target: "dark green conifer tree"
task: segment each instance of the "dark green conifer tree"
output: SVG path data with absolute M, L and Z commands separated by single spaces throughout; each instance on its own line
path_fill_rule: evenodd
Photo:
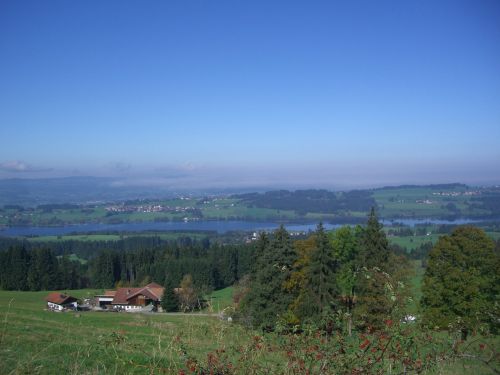
M 3 287 L 8 290 L 29 290 L 27 279 L 27 275 L 29 267 L 29 255 L 24 247 L 25 246 L 15 246 L 8 249 L 5 259 L 6 265 L 3 269 L 7 272 L 3 276 Z
M 42 289 L 41 273 L 39 269 L 39 263 L 40 265 L 39 256 L 39 252 L 35 249 L 30 252 L 30 259 L 29 266 L 27 274 L 27 279 L 28 289 L 32 291 L 38 291 Z
M 311 254 L 310 262 L 306 274 L 305 283 L 303 291 L 303 299 L 297 311 L 302 320 L 317 320 L 326 313 L 332 310 L 336 301 L 338 292 L 335 281 L 335 273 L 337 265 L 333 256 L 333 251 L 322 223 L 320 223 L 317 228 L 314 238 L 315 242 L 315 247 Z
M 260 244 L 262 252 L 256 261 L 258 266 L 253 277 L 251 289 L 242 303 L 242 308 L 251 325 L 268 329 L 272 329 L 280 316 L 284 314 L 288 309 L 294 297 L 289 291 L 284 288 L 284 284 L 289 280 L 291 273 L 293 264 L 296 259 L 296 254 L 293 248 L 289 234 L 282 225 L 276 230 L 268 243 L 264 242 Z M 261 241 L 266 241 L 265 236 Z
M 359 267 L 358 263 L 359 239 L 363 229 L 358 225 L 353 229 L 349 226 L 343 226 L 330 234 L 330 241 L 332 245 L 335 258 L 339 265 L 336 275 L 336 281 L 340 294 L 341 305 L 344 311 L 347 315 L 347 332 L 351 336 L 352 328 L 352 312 L 356 298 L 357 291 L 356 286 Z
M 374 207 L 371 209 L 367 225 L 363 230 L 360 237 L 360 247 L 358 263 L 359 271 L 356 281 L 357 299 L 353 313 L 356 325 L 362 328 L 373 328 L 377 329 L 382 327 L 383 321 L 389 317 L 392 305 L 389 300 L 385 288 L 386 280 L 382 272 L 386 272 L 389 268 L 389 260 L 391 255 L 387 238 L 377 218 Z
M 165 288 L 161 303 L 162 308 L 166 312 L 175 312 L 179 311 L 179 300 L 178 296 L 175 292 L 175 285 L 171 278 L 167 277 L 165 285 Z
M 38 254 L 36 261 L 35 267 L 39 273 L 40 281 L 40 290 L 54 290 L 59 288 L 60 281 L 59 268 L 58 262 L 56 257 L 50 249 L 45 248 L 37 250 Z
M 379 222 L 374 208 L 372 207 L 367 224 L 361 235 L 360 248 L 360 263 L 362 267 L 370 268 L 377 267 L 386 271 L 390 254 L 389 244 L 385 233 L 382 229 L 383 225 Z

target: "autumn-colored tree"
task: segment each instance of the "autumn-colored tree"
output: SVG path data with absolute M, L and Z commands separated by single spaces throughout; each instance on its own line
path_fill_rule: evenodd
M 299 323 L 299 319 L 298 316 L 303 315 L 301 308 L 306 305 L 307 293 L 306 283 L 310 265 L 311 255 L 316 247 L 316 239 L 314 234 L 303 240 L 299 240 L 295 241 L 294 246 L 297 256 L 296 260 L 292 267 L 292 272 L 290 277 L 284 285 L 284 288 L 289 291 L 292 295 L 296 296 L 290 307 L 290 311 L 294 314 L 295 318 L 293 322 Z M 294 319 L 290 315 L 289 318 Z
M 320 222 L 314 235 L 314 247 L 310 253 L 309 264 L 305 269 L 304 285 L 302 289 L 302 295 L 303 297 L 298 309 L 299 315 L 302 320 L 317 320 L 332 310 L 336 302 L 338 294 L 335 281 L 335 272 L 337 267 L 337 263 L 334 258 L 332 248 L 322 224 Z
M 185 312 L 194 309 L 198 303 L 198 295 L 193 283 L 193 279 L 191 275 L 192 274 L 188 274 L 183 276 L 178 293 L 179 301 L 181 310 Z

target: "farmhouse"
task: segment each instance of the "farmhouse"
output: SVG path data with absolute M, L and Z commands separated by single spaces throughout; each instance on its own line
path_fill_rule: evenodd
M 47 305 L 47 309 L 57 311 L 62 311 L 66 309 L 75 309 L 78 307 L 77 298 L 56 292 L 50 294 L 46 297 Z
M 98 303 L 98 306 L 102 308 L 108 308 L 111 304 L 116 294 L 116 291 L 108 290 L 106 290 L 104 294 L 100 295 L 96 295 L 95 297 Z
M 164 291 L 163 287 L 156 283 L 150 283 L 144 287 L 138 288 L 119 288 L 115 291 L 107 291 L 102 295 L 95 296 L 98 302 L 100 307 L 110 308 L 110 306 L 114 309 L 129 311 L 141 309 L 149 305 L 155 310 L 157 309 L 161 301 Z

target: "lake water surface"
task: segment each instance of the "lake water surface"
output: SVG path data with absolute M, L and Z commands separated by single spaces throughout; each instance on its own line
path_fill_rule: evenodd
M 169 231 L 214 231 L 221 234 L 232 231 L 267 231 L 276 229 L 281 224 L 273 222 L 229 221 L 192 221 L 188 222 L 146 222 L 114 224 L 101 224 L 103 223 L 70 225 L 66 226 L 47 227 L 25 226 L 0 228 L 0 236 L 52 236 L 65 235 L 73 233 L 106 232 L 135 232 L 154 231 L 158 232 Z M 430 223 L 431 224 L 450 224 L 459 225 L 477 222 L 481 220 L 465 219 L 454 220 L 424 219 L 412 219 L 382 220 L 381 222 L 386 226 L 390 226 L 398 223 L 413 227 L 418 224 Z M 315 230 L 317 223 L 307 223 L 303 224 L 284 224 L 288 231 L 302 231 L 306 232 Z M 341 224 L 335 224 L 325 223 L 324 227 L 328 229 L 339 228 Z

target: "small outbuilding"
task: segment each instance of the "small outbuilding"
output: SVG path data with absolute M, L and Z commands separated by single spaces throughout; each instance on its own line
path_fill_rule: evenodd
M 105 294 L 97 295 L 95 297 L 98 306 L 105 309 L 110 307 L 115 297 L 116 293 L 116 291 L 111 290 L 107 290 L 103 293 Z
M 77 298 L 57 292 L 54 292 L 49 294 L 46 298 L 47 304 L 47 309 L 55 311 L 62 311 L 66 309 L 70 309 L 73 310 L 77 309 L 78 305 Z

